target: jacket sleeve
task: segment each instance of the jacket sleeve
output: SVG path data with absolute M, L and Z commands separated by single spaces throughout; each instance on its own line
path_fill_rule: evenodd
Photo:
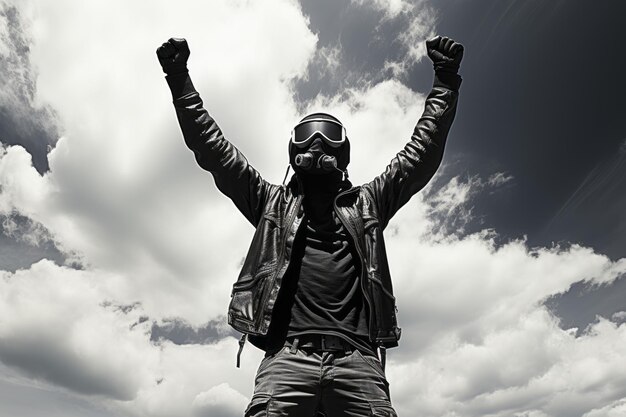
M 187 72 L 182 74 L 168 75 L 166 79 L 172 93 L 174 106 L 186 145 L 192 150 L 199 165 L 212 174 L 217 188 L 224 194 L 231 199 L 242 214 L 256 227 L 261 218 L 267 192 L 270 186 L 250 164 L 241 152 L 223 136 L 222 132 L 215 121 L 203 107 L 203 103 Z
M 436 73 L 433 87 L 426 100 L 423 114 L 414 129 L 411 139 L 405 146 L 391 161 L 383 173 L 363 187 L 371 194 L 378 213 L 379 221 L 384 229 L 393 216 L 409 199 L 426 185 L 436 172 L 442 160 L 445 142 L 455 116 L 459 89 L 461 82 L 461 77 L 456 74 Z

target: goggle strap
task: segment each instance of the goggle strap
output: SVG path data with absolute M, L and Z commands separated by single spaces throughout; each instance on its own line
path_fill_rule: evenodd
M 292 165 L 288 164 L 283 181 L 282 180 L 282 185 L 285 185 L 285 183 L 287 179 L 291 166 Z
M 340 126 L 345 129 L 345 127 L 341 123 L 331 119 L 323 118 L 316 118 L 314 119 L 310 119 L 299 122 L 294 128 L 294 129 L 303 124 L 310 122 L 327 122 L 335 124 Z

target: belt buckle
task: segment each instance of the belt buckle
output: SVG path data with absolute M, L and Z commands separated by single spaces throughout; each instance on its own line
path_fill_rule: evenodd
M 327 343 L 326 335 L 320 335 L 321 345 L 321 351 L 326 351 L 328 350 L 326 345 Z
M 344 348 L 343 347 L 341 343 L 341 339 L 335 336 L 321 335 L 321 347 L 322 351 L 328 351 L 341 350 Z

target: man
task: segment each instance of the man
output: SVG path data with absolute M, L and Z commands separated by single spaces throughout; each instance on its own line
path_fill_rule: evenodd
M 224 138 L 218 126 L 202 106 L 202 102 L 189 77 L 186 64 L 190 53 L 186 40 L 172 38 L 156 50 L 173 96 L 174 105 L 186 144 L 194 153 L 198 164 L 212 174 L 218 189 L 231 199 L 256 230 L 239 278 L 233 287 L 228 315 L 229 323 L 242 334 L 241 349 L 248 335 L 251 343 L 267 352 L 257 371 L 254 394 L 244 415 L 256 417 L 270 415 L 305 416 L 395 416 L 384 371 L 385 349 L 397 346 L 400 333 L 396 319 L 396 309 L 382 232 L 396 212 L 431 179 L 441 162 L 446 138 L 454 118 L 461 77 L 457 74 L 464 48 L 449 38 L 438 36 L 426 42 L 428 56 L 433 60 L 435 71 L 434 86 L 425 103 L 425 109 L 408 143 L 392 160 L 384 172 L 367 184 L 355 187 L 346 179 L 350 156 L 350 145 L 345 128 L 337 118 L 325 113 L 313 113 L 303 118 L 293 129 L 289 143 L 290 164 L 295 172 L 287 186 L 267 183 L 238 150 Z

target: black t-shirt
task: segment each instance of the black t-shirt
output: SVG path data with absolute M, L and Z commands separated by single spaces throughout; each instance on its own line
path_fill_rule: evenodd
M 285 276 L 279 296 L 275 306 L 270 338 L 282 345 L 284 338 L 306 334 L 332 334 L 343 338 L 359 349 L 374 354 L 374 350 L 368 336 L 367 308 L 361 287 L 359 258 L 350 236 L 333 209 L 334 195 L 321 193 L 304 199 L 305 217 L 292 254 L 290 266 Z

